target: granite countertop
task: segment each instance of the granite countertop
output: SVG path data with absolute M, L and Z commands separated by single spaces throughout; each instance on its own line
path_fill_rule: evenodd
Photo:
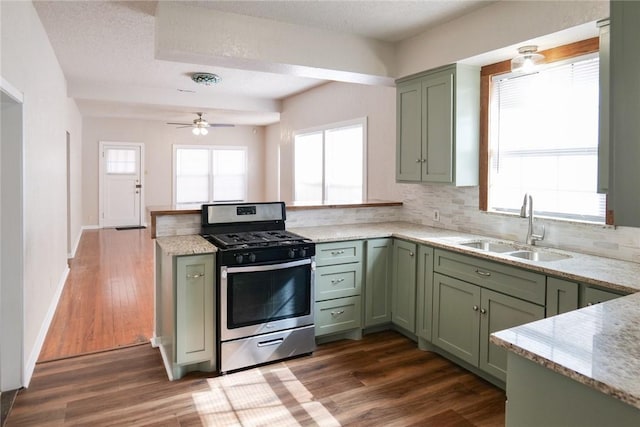
M 525 358 L 640 409 L 640 293 L 605 302 L 495 333 L 491 337 L 491 342 Z
M 337 241 L 391 237 L 399 238 L 448 250 L 499 262 L 565 279 L 599 286 L 624 293 L 640 292 L 640 264 L 636 263 L 536 246 L 532 247 L 522 244 L 471 234 L 403 222 L 349 224 L 345 225 L 289 228 L 288 230 L 306 237 L 318 243 Z M 463 243 L 477 240 L 501 242 L 513 245 L 515 249 L 527 249 L 541 252 L 559 254 L 568 257 L 552 261 L 533 261 L 512 257 L 507 254 L 490 252 L 461 245 Z
M 342 225 L 327 227 L 304 227 L 290 230 L 320 243 L 343 240 L 395 237 L 511 265 L 554 276 L 624 292 L 631 295 L 495 333 L 490 337 L 493 343 L 539 364 L 634 406 L 640 408 L 640 293 L 633 294 L 640 291 L 640 264 L 566 251 L 514 244 L 519 248 L 555 253 L 570 256 L 562 259 L 546 262 L 521 259 L 462 246 L 461 243 L 477 240 L 500 242 L 502 240 L 406 223 L 390 223 Z
M 178 236 L 160 237 L 156 239 L 157 244 L 159 245 L 165 254 L 172 256 L 191 255 L 217 252 L 217 248 L 215 246 L 199 235 L 184 235 L 182 236 Z

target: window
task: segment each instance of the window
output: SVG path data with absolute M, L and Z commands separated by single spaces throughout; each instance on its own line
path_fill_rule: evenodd
M 330 203 L 361 201 L 365 198 L 364 176 L 365 172 L 366 118 L 343 123 L 329 125 L 322 128 L 296 134 L 294 138 L 294 201 L 299 202 L 332 202 Z
M 111 148 L 106 151 L 107 157 L 105 164 L 106 164 L 106 170 L 107 174 L 136 174 L 136 166 L 137 162 L 136 157 L 137 150 L 124 148 L 120 149 Z
M 507 73 L 495 75 L 491 78 L 488 121 L 488 209 L 494 211 L 519 212 L 525 192 L 533 195 L 536 213 L 542 216 L 605 223 L 606 195 L 597 194 L 599 87 L 599 62 L 597 54 L 589 54 L 550 64 L 533 74 Z
M 240 201 L 246 200 L 247 184 L 247 147 L 189 146 L 174 146 L 174 203 L 178 204 L 187 203 L 198 203 Z

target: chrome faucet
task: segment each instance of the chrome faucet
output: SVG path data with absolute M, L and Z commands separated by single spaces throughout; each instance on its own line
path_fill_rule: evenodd
M 534 245 L 536 241 L 543 240 L 545 233 L 545 228 L 542 224 L 542 230 L 541 234 L 534 234 L 534 221 L 533 200 L 532 196 L 527 193 L 524 196 L 523 204 L 521 208 L 520 215 L 523 219 L 528 217 L 529 220 L 528 225 L 528 229 L 526 237 L 526 244 L 530 245 Z

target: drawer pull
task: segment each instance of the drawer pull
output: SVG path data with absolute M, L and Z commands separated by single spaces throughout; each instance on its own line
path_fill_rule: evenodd
M 334 318 L 335 317 L 342 315 L 344 312 L 344 310 L 339 310 L 341 311 L 332 311 L 331 314 Z
M 479 307 L 476 305 L 474 305 L 473 308 L 474 311 L 478 311 Z
M 409 256 L 413 257 L 415 255 L 414 252 L 409 252 Z
M 344 278 L 341 278 L 337 279 L 333 279 L 331 280 L 331 284 L 335 285 L 336 284 L 343 282 L 344 282 L 345 279 Z
M 269 346 L 278 345 L 284 342 L 284 338 L 277 338 L 279 339 L 268 340 L 270 341 L 259 342 L 257 345 L 257 347 L 265 347 Z
M 331 255 L 339 255 L 344 254 L 345 251 L 343 250 L 339 250 L 337 251 L 331 251 Z
M 480 309 L 481 314 L 486 314 L 487 310 L 486 312 L 486 309 L 482 308 L 483 309 Z
M 480 275 L 486 277 L 492 276 L 490 272 L 485 272 L 478 269 L 476 269 L 475 272 Z
M 200 274 L 200 273 L 196 274 L 189 274 L 187 275 L 187 279 L 195 279 L 206 276 L 203 274 L 205 273 Z

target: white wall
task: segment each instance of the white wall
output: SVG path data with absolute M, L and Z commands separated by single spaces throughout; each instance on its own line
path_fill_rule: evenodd
M 76 141 L 82 131 L 80 114 L 74 102 L 67 98 L 65 78 L 37 14 L 31 2 L 4 2 L 0 3 L 1 24 L 1 52 L 2 58 L 0 75 L 24 95 L 24 213 L 25 235 L 24 296 L 25 305 L 24 346 L 25 384 L 29 380 L 61 291 L 67 271 L 66 134 L 68 130 Z M 80 232 L 78 225 L 79 212 L 71 212 L 73 227 L 72 236 L 77 236 Z M 72 164 L 72 180 L 79 181 L 80 164 Z M 72 193 L 72 207 L 77 207 L 80 193 Z M 79 142 L 73 146 L 72 159 L 78 159 Z M 78 191 L 77 185 L 71 191 Z
M 280 188 L 282 199 L 287 202 L 292 201 L 293 189 L 293 134 L 297 131 L 328 124 L 364 117 L 368 118 L 368 183 L 368 199 L 397 199 L 399 194 L 396 189 L 395 176 L 395 88 L 333 82 L 310 90 L 284 100 L 281 115 L 280 132 L 270 131 L 268 145 L 271 151 L 279 143 L 281 152 Z
M 94 226 L 98 224 L 98 187 L 99 183 L 98 164 L 99 141 L 124 142 L 136 142 L 143 143 L 145 147 L 145 206 L 168 206 L 172 204 L 172 196 L 173 144 L 239 146 L 249 146 L 248 166 L 249 170 L 249 201 L 264 201 L 264 127 L 239 126 L 232 128 L 212 128 L 207 136 L 196 136 L 187 128 L 178 129 L 159 121 L 106 118 L 90 118 L 84 120 L 82 144 L 83 177 L 82 181 L 83 203 L 83 212 L 82 221 L 85 226 Z

